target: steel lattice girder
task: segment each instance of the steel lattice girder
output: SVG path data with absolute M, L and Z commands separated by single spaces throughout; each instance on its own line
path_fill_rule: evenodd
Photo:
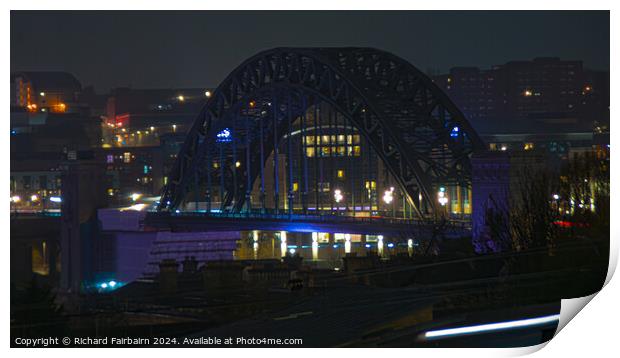
M 249 99 L 287 91 L 306 98 L 302 102 L 307 107 L 294 110 L 296 117 L 309 106 L 320 101 L 329 103 L 349 120 L 369 142 L 403 190 L 408 194 L 408 199 L 419 215 L 423 216 L 419 208 L 418 195 L 422 196 L 432 212 L 435 205 L 433 186 L 439 183 L 456 183 L 467 185 L 470 179 L 469 157 L 474 151 L 483 149 L 483 143 L 460 111 L 430 79 L 408 62 L 390 53 L 370 48 L 276 48 L 258 54 L 242 63 L 217 88 L 195 121 L 179 154 L 168 184 L 164 189 L 158 210 L 167 211 L 175 208 L 182 202 L 194 176 L 206 175 L 201 164 L 215 147 L 215 134 L 234 120 L 234 112 Z M 235 196 L 246 196 L 247 185 L 241 182 L 236 189 L 228 187 L 228 203 Z M 240 210 L 244 197 L 235 197 L 235 210 Z M 459 134 L 455 139 L 450 136 L 453 127 L 459 127 Z M 254 164 L 250 174 L 253 180 L 257 173 Z M 284 133 L 278 128 L 276 136 L 281 138 Z

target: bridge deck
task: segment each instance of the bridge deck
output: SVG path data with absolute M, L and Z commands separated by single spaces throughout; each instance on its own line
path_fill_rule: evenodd
M 241 214 L 221 213 L 164 213 L 148 212 L 144 220 L 144 226 L 160 230 L 183 231 L 219 231 L 242 230 L 258 230 L 300 232 L 328 232 L 332 233 L 341 232 L 355 234 L 365 234 L 376 235 L 395 234 L 432 235 L 435 231 L 447 236 L 458 236 L 467 235 L 470 230 L 470 222 L 465 220 L 448 220 L 441 222 L 405 219 L 365 217 L 335 216 L 319 216 L 276 214 L 261 214 L 245 213 Z

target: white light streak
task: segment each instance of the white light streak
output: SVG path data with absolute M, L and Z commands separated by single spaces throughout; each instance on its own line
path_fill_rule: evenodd
M 526 319 L 502 322 L 454 328 L 431 331 L 426 332 L 424 336 L 427 339 L 438 339 L 444 337 L 448 337 L 495 331 L 519 328 L 535 326 L 558 321 L 560 316 L 559 314 Z

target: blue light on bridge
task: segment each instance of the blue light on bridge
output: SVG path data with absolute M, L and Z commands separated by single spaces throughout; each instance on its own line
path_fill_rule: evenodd
M 230 142 L 232 139 L 232 134 L 230 129 L 228 128 L 223 128 L 218 134 L 217 132 L 216 138 L 217 136 L 216 142 Z
M 451 137 L 458 137 L 459 133 L 459 128 L 458 126 L 454 126 L 451 131 L 450 134 Z
M 394 244 L 392 243 L 388 243 L 387 247 L 388 245 L 388 248 L 393 248 L 394 246 Z

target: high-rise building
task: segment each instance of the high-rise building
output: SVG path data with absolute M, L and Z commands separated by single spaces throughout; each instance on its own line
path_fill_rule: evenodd
M 470 119 L 484 119 L 495 118 L 501 115 L 504 109 L 504 99 L 501 81 L 498 77 L 500 74 L 495 69 L 489 70 L 481 70 L 475 67 L 456 67 L 451 69 L 449 75 L 442 75 L 435 77 L 435 82 L 444 90 L 466 115 Z
M 468 119 L 475 123 L 479 120 L 490 120 L 533 119 L 562 120 L 572 118 L 590 123 L 598 122 L 609 123 L 609 72 L 585 70 L 581 61 L 568 61 L 553 57 L 544 57 L 526 61 L 512 61 L 484 70 L 474 67 L 453 67 L 448 74 L 433 76 L 435 83 L 447 93 Z

